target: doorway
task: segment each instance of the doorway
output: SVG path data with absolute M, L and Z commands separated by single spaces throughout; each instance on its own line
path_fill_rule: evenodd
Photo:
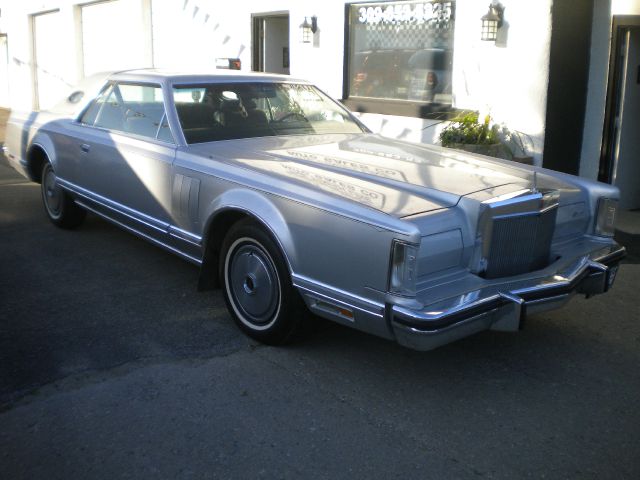
M 289 57 L 289 13 L 277 13 L 252 15 L 252 45 L 253 49 L 252 66 L 252 71 L 282 74 L 290 74 Z
M 34 87 L 33 105 L 35 109 L 45 110 L 58 102 L 70 85 L 65 80 L 65 68 L 70 53 L 62 48 L 59 40 L 60 34 L 66 27 L 60 12 L 56 10 L 31 15 L 32 47 L 32 79 Z
M 620 188 L 620 208 L 624 210 L 633 210 L 640 209 L 640 161 L 636 153 L 640 150 L 640 137 L 637 133 L 640 129 L 640 16 L 615 16 L 613 20 L 611 59 L 605 116 L 605 128 L 599 174 L 599 180 L 614 184 Z

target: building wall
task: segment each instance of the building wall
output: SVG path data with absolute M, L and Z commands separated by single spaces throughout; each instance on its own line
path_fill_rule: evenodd
M 580 175 L 592 179 L 597 179 L 600 159 L 604 121 L 610 51 L 612 15 L 640 15 L 640 0 L 594 0 L 594 15 L 593 19 L 587 106 L 583 137 L 580 171 Z
M 480 17 L 487 12 L 487 4 L 474 0 L 466 0 L 459 3 L 456 25 L 454 68 L 454 85 L 455 107 L 476 109 L 491 114 L 499 123 L 503 123 L 511 129 L 526 133 L 532 140 L 531 152 L 540 163 L 544 141 L 546 104 L 549 69 L 549 54 L 551 34 L 551 0 L 525 1 L 502 1 L 505 7 L 505 23 L 495 44 L 479 40 Z
M 572 174 L 578 174 L 580 167 L 581 148 L 584 128 L 589 74 L 589 64 L 593 15 L 592 0 L 581 0 L 581 8 L 576 8 L 576 3 L 556 1 L 552 11 L 552 32 L 549 67 L 549 84 L 547 99 L 546 131 L 544 149 L 544 167 Z
M 505 23 L 496 43 L 480 41 L 480 18 L 487 13 L 487 3 L 474 0 L 458 0 L 456 10 L 453 79 L 454 106 L 458 108 L 480 110 L 482 118 L 488 113 L 495 121 L 523 134 L 527 140 L 529 153 L 533 155 L 537 164 L 541 164 L 544 139 L 547 89 L 548 85 L 551 13 L 551 0 L 541 0 L 534 2 L 523 0 L 501 2 L 505 5 Z M 434 143 L 443 124 L 438 121 L 365 114 L 361 117 L 371 128 L 386 135 L 418 142 Z
M 640 0 L 609 0 L 611 3 L 611 11 L 612 15 L 640 15 Z
M 606 94 L 610 45 L 611 21 L 611 5 L 610 0 L 594 0 L 594 10 L 592 28 L 592 36 L 590 56 L 590 67 L 587 99 L 581 158 L 580 175 L 592 179 L 597 179 L 600 156 L 603 128 Z
M 10 99 L 7 108 L 30 109 L 38 106 L 38 96 L 34 86 L 34 76 L 42 81 L 51 80 L 51 85 L 44 86 L 41 90 L 57 90 L 70 88 L 84 78 L 82 19 L 80 3 L 76 0 L 24 0 L 20 2 L 0 1 L 2 16 L 0 20 L 0 32 L 7 34 L 9 46 L 9 69 Z M 141 67 L 151 67 L 151 35 L 144 34 L 148 27 L 143 20 L 149 9 L 149 0 L 121 0 L 122 6 L 119 13 L 127 12 L 122 21 L 117 18 L 104 18 L 102 24 L 96 18 L 96 23 L 112 36 L 102 42 L 88 42 L 86 46 L 94 55 L 86 67 L 93 71 L 99 62 L 92 61 L 100 56 L 104 68 L 126 68 L 132 65 L 132 52 L 141 50 L 145 53 L 135 56 L 134 61 Z M 55 32 L 40 32 L 48 37 L 34 43 L 34 23 L 33 16 L 54 11 L 58 18 Z M 45 54 L 41 56 L 45 65 L 39 65 L 37 70 L 33 69 L 35 49 L 37 44 L 46 49 Z M 122 38 L 129 35 L 128 41 Z M 50 106 L 50 102 L 42 107 Z
M 290 13 L 290 70 L 292 76 L 310 79 L 333 97 L 341 98 L 343 90 L 345 0 L 325 0 L 321 2 L 306 0 L 237 0 L 230 9 L 217 0 L 118 0 L 127 3 L 127 11 L 139 13 L 145 53 L 141 59 L 141 67 L 158 67 L 205 70 L 213 68 L 217 57 L 240 57 L 243 70 L 251 70 L 251 14 L 275 12 Z M 490 114 L 494 120 L 531 138 L 530 151 L 540 165 L 544 140 L 552 0 L 505 0 L 505 25 L 496 43 L 480 41 L 480 18 L 487 12 L 487 3 L 474 0 L 457 0 L 456 12 L 453 84 L 454 106 Z M 33 104 L 31 69 L 31 35 L 29 15 L 59 7 L 65 27 L 55 41 L 61 50 L 69 53 L 63 75 L 65 83 L 73 84 L 82 77 L 83 67 L 78 58 L 82 45 L 81 23 L 78 19 L 79 0 L 25 0 L 18 2 L 0 0 L 0 31 L 9 34 L 11 107 L 29 109 Z M 360 116 L 373 130 L 389 136 L 420 142 L 434 142 L 442 123 L 431 120 L 365 113 Z M 299 26 L 305 18 L 317 15 L 319 29 L 312 44 L 301 44 Z M 104 18 L 114 35 L 125 36 L 128 29 L 119 29 L 119 18 Z M 115 50 L 114 59 L 123 53 Z

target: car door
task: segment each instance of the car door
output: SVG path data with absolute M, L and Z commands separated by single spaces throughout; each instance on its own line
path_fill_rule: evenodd
M 161 85 L 117 82 L 106 89 L 83 114 L 76 128 L 85 130 L 78 137 L 78 157 L 74 176 L 78 185 L 83 188 L 96 204 L 97 208 L 119 221 L 146 233 L 157 234 L 167 233 L 171 220 L 171 184 L 172 168 L 176 148 L 167 122 Z

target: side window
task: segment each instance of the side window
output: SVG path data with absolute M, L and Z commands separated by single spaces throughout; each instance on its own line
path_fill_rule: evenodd
M 157 134 L 157 139 L 163 141 L 170 143 L 174 143 L 174 142 L 169 126 L 166 114 L 162 118 L 160 124 Z
M 122 103 L 119 99 L 119 94 L 117 86 L 113 86 L 105 97 L 104 101 L 102 103 L 95 119 L 94 126 L 115 130 L 123 130 L 123 107 Z
M 157 86 L 120 83 L 113 86 L 109 91 L 104 91 L 104 100 L 101 100 L 102 94 L 94 103 L 99 109 L 95 119 L 94 125 L 100 127 L 173 143 L 173 139 L 166 118 L 161 87 Z M 82 122 L 85 123 L 83 118 L 89 114 L 94 105 L 92 105 L 83 117 Z
M 80 123 L 87 125 L 94 125 L 95 121 L 100 110 L 103 105 L 107 99 L 111 94 L 114 86 L 110 85 L 104 89 L 93 101 L 85 111 L 80 119 Z
M 144 85 L 120 84 L 119 88 L 123 102 L 125 119 L 125 131 L 134 134 L 146 137 L 165 139 L 167 135 L 170 135 L 169 128 L 165 118 L 165 111 L 163 102 L 162 91 L 160 87 Z

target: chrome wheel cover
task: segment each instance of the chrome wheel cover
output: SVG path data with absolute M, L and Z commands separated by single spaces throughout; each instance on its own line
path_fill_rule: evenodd
M 57 182 L 57 178 L 52 168 L 49 166 L 45 171 L 43 176 L 41 185 L 44 204 L 49 215 L 54 219 L 60 218 L 62 209 L 63 193 L 61 188 Z
M 224 272 L 225 278 L 225 287 L 232 306 L 239 319 L 251 329 L 264 330 L 272 326 L 276 321 L 281 305 L 281 282 L 274 261 L 264 247 L 252 238 L 245 237 L 237 240 L 231 245 L 226 255 Z

